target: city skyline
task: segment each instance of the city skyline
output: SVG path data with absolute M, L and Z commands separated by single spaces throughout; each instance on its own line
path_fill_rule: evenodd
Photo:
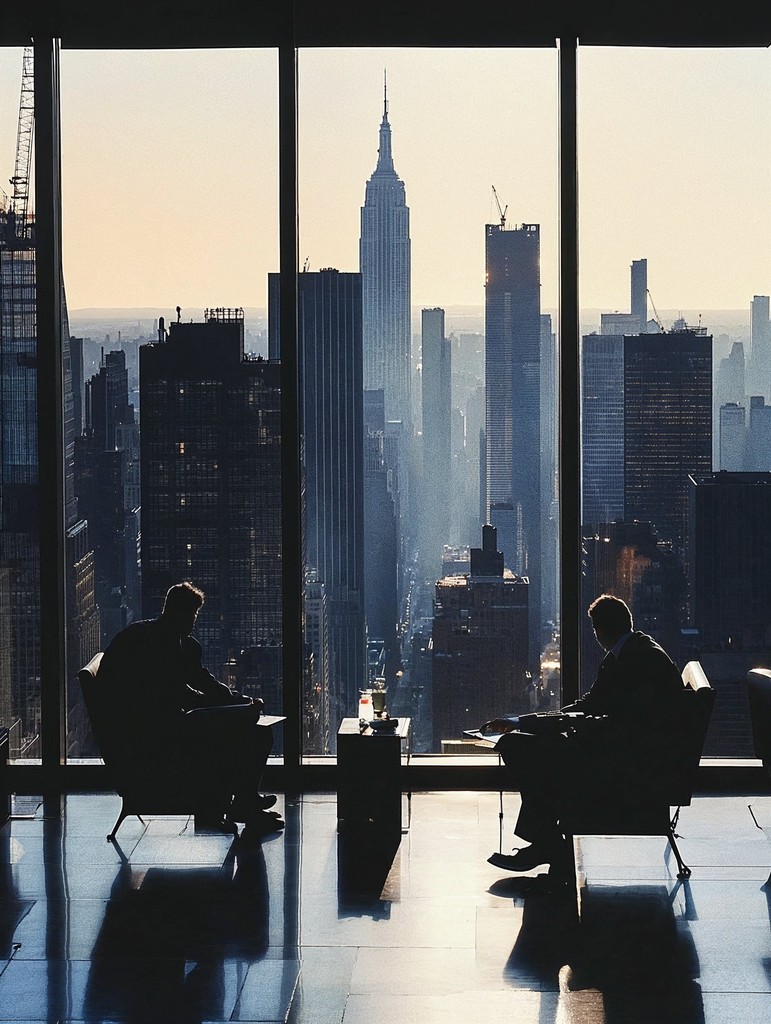
M 70 308 L 226 304 L 266 308 L 267 273 L 278 269 L 276 54 L 272 51 L 64 52 L 62 58 L 64 269 Z M 387 69 L 395 161 L 408 190 L 411 213 L 414 307 L 483 305 L 484 224 L 498 222 L 493 184 L 512 226 L 524 222 L 541 224 L 544 310 L 557 306 L 556 50 L 316 50 L 299 51 L 299 160 L 300 264 L 357 271 L 358 217 L 376 155 L 383 69 Z M 633 259 L 648 258 L 650 294 L 658 310 L 746 309 L 752 296 L 769 292 L 771 134 L 767 121 L 771 68 L 768 50 L 667 50 L 584 48 L 579 51 L 579 185 L 581 201 L 581 306 L 611 310 L 628 308 L 628 268 Z M 0 126 L 0 183 L 12 174 L 22 49 L 0 49 L 0 93 L 6 113 Z

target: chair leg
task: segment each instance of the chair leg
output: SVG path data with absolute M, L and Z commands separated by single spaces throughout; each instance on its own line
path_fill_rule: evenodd
M 691 875 L 691 869 L 684 863 L 675 840 L 674 829 L 670 826 L 667 835 L 669 842 L 678 864 L 678 869 L 677 878 L 681 880 L 688 879 Z
M 574 835 L 565 835 L 560 853 L 551 864 L 547 875 L 550 887 L 555 891 L 562 891 L 569 896 L 575 911 L 576 918 L 580 918 L 580 893 L 575 851 Z
M 111 831 L 107 836 L 107 841 L 114 842 L 117 831 L 120 826 L 129 813 L 126 807 L 124 798 L 121 799 L 121 807 L 119 815 Z

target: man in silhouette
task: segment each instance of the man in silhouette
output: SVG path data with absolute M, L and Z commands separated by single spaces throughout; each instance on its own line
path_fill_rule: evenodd
M 667 737 L 667 719 L 684 687 L 680 672 L 666 652 L 648 634 L 633 631 L 632 614 L 623 600 L 603 593 L 588 609 L 597 641 L 606 652 L 593 685 L 585 695 L 561 711 L 579 712 L 572 727 L 560 732 L 540 734 L 517 730 L 517 718 L 496 719 L 482 727 L 484 731 L 505 733 L 495 744 L 521 796 L 521 808 L 515 830 L 517 836 L 530 843 L 511 856 L 493 854 L 489 862 L 512 871 L 526 871 L 551 862 L 565 849 L 559 821 L 565 809 L 592 805 L 599 797 L 623 800 L 625 788 L 633 784 L 655 785 L 655 769 Z
M 160 618 L 132 623 L 114 637 L 104 653 L 98 674 L 120 719 L 126 740 L 136 752 L 137 768 L 148 783 L 154 780 L 167 791 L 187 793 L 196 809 L 196 826 L 234 832 L 234 822 L 244 822 L 251 831 L 274 831 L 284 825 L 280 818 L 266 812 L 277 801 L 274 795 L 260 795 L 259 784 L 273 743 L 271 728 L 259 724 L 263 702 L 243 695 L 217 680 L 203 665 L 201 644 L 191 635 L 205 594 L 190 582 L 181 582 L 168 589 Z

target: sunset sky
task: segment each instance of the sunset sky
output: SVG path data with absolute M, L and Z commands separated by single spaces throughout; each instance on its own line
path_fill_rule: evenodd
M 87 307 L 266 306 L 266 274 L 278 268 L 277 193 L 277 64 L 275 51 L 62 52 L 63 183 L 65 276 L 70 310 Z M 383 74 L 386 69 L 395 166 L 405 184 L 411 220 L 413 305 L 483 305 L 485 223 L 499 221 L 492 186 L 507 209 L 507 224 L 541 224 L 543 307 L 557 307 L 557 50 L 327 50 L 300 51 L 300 260 L 313 269 L 358 270 L 359 219 L 366 181 L 375 167 L 383 97 Z M 747 309 L 753 295 L 771 292 L 771 54 L 768 50 L 586 49 L 579 50 L 579 167 L 582 306 L 628 310 L 630 262 L 646 257 L 651 294 L 658 309 Z M 0 185 L 13 174 L 22 51 L 0 49 Z

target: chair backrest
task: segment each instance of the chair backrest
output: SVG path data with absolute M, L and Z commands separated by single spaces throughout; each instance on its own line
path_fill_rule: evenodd
M 103 652 L 98 652 L 77 674 L 94 737 L 105 764 L 110 765 L 114 759 L 116 746 L 113 727 L 103 692 L 103 682 L 98 681 L 98 674 Z
M 764 766 L 771 771 L 771 670 L 764 668 L 754 668 L 749 671 L 746 678 L 748 691 L 748 697 L 751 719 L 755 754 L 762 762 Z
M 682 672 L 684 688 L 674 715 L 674 720 L 670 735 L 672 739 L 672 759 L 669 768 L 668 798 L 671 806 L 690 805 L 695 785 L 700 761 L 714 704 L 715 694 L 699 661 L 688 662 Z

